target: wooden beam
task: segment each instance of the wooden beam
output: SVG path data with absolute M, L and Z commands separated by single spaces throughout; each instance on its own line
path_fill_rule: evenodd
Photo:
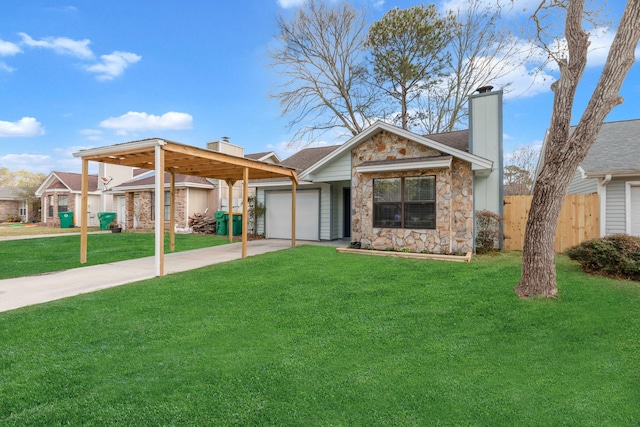
M 292 233 L 291 231 L 292 239 L 292 247 L 296 248 L 296 197 L 297 181 L 292 179 Z
M 170 236 L 170 251 L 173 252 L 175 251 L 175 226 L 176 222 L 175 215 L 175 174 L 172 170 L 170 173 L 170 232 L 169 230 Z
M 158 145 L 154 147 L 155 149 L 155 276 L 164 276 L 164 151 L 162 146 Z
M 247 249 L 248 227 L 248 192 L 249 172 L 249 168 L 245 166 L 243 176 L 243 189 L 242 230 L 242 257 L 243 259 L 247 257 Z
M 88 204 L 88 159 L 82 159 L 82 167 L 81 190 L 81 206 L 79 214 L 81 221 L 81 234 L 80 263 L 84 265 L 87 261 L 87 246 L 88 238 L 87 240 Z
M 232 194 L 233 196 L 233 186 L 236 180 L 228 179 L 226 181 L 228 188 L 228 240 L 231 244 L 233 240 L 232 230 L 233 212 Z

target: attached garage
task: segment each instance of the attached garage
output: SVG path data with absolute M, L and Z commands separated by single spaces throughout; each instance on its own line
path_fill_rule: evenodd
M 291 239 L 292 191 L 275 191 L 265 191 L 265 205 L 266 209 L 265 218 L 266 238 Z M 320 189 L 302 190 L 298 189 L 296 197 L 296 240 L 320 240 Z

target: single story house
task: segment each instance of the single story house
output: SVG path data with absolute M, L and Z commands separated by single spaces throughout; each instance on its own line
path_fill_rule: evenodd
M 364 247 L 406 249 L 413 252 L 460 253 L 472 251 L 474 247 L 474 216 L 476 210 L 489 210 L 502 215 L 503 192 L 502 149 L 502 91 L 491 91 L 492 87 L 484 87 L 469 99 L 469 130 L 423 136 L 382 122 L 377 122 L 341 145 L 303 150 L 279 164 L 297 169 L 300 184 L 297 188 L 296 217 L 296 238 L 304 240 L 323 240 L 348 239 Z M 289 238 L 291 233 L 291 184 L 279 179 L 251 181 L 250 186 L 255 187 L 258 200 L 266 205 L 266 213 L 257 230 L 269 238 Z
M 0 189 L 0 222 L 11 220 L 19 219 L 20 222 L 31 222 L 35 217 L 36 212 L 34 212 L 30 203 L 21 196 L 21 188 L 14 186 L 2 186 Z
M 81 194 L 82 174 L 76 173 L 55 171 L 50 173 L 34 194 L 41 199 L 41 222 L 48 226 L 60 226 L 59 212 L 74 212 L 74 226 L 82 226 L 82 218 L 77 214 L 81 201 Z M 98 175 L 88 175 L 88 203 L 87 226 L 99 226 L 98 212 L 112 212 L 114 208 L 113 203 L 113 196 L 107 191 L 113 186 L 130 179 L 144 170 L 123 166 L 100 163 Z
M 114 196 L 114 206 L 116 214 L 116 221 L 123 229 L 130 230 L 140 229 L 147 230 L 153 227 L 155 219 L 155 171 L 151 170 L 143 173 L 131 180 L 125 182 L 111 189 L 110 193 Z M 218 189 L 210 179 L 194 176 L 175 174 L 175 180 L 176 228 L 183 229 L 189 228 L 188 218 L 196 213 L 209 212 L 210 216 L 217 209 Z M 165 171 L 164 182 L 165 192 L 163 197 L 164 203 L 164 217 L 168 220 L 170 212 L 170 174 Z
M 594 144 L 589 151 L 585 159 L 576 171 L 568 190 L 569 194 L 589 194 L 598 193 L 600 202 L 600 236 L 621 233 L 640 236 L 640 119 L 629 120 L 604 123 Z

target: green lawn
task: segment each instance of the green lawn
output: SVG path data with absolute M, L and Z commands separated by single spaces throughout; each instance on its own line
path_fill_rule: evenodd
M 0 425 L 120 425 L 431 426 L 627 426 L 640 424 L 640 291 L 639 284 L 588 276 L 564 257 L 558 257 L 559 297 L 555 300 L 519 300 L 512 290 L 520 275 L 520 259 L 513 253 L 481 257 L 467 264 L 337 254 L 333 248 L 303 246 L 0 314 Z
M 35 238 L 19 240 L 0 241 L 0 279 L 4 279 L 64 270 L 79 267 L 113 262 L 149 256 L 153 256 L 155 248 L 154 243 L 155 237 L 153 233 L 124 233 L 88 234 L 87 264 L 80 264 L 80 236 L 76 235 Z M 228 239 L 222 236 L 190 234 L 176 234 L 175 239 L 175 251 L 181 251 L 213 246 L 228 243 Z M 165 253 L 169 253 L 169 238 L 168 233 L 165 237 Z

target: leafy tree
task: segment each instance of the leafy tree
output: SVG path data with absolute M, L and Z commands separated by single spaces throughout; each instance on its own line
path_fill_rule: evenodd
M 8 168 L 4 167 L 0 167 L 0 187 L 5 186 L 9 186 L 13 185 L 14 179 L 14 175 Z
M 366 20 L 363 12 L 344 0 L 333 5 L 320 0 L 308 0 L 289 21 L 281 15 L 277 20 L 278 46 L 270 51 L 271 64 L 285 80 L 274 97 L 278 99 L 282 114 L 293 116 L 288 127 L 293 128 L 299 126 L 294 138 L 306 137 L 311 140 L 329 129 L 346 129 L 350 135 L 356 135 L 371 123 L 376 96 L 374 88 L 367 84 L 367 68 L 364 62 L 364 49 L 366 30 Z
M 521 280 L 514 290 L 521 297 L 538 296 L 553 297 L 557 294 L 556 275 L 554 255 L 554 237 L 562 202 L 575 171 L 594 143 L 605 118 L 613 108 L 624 101 L 619 94 L 621 86 L 635 60 L 634 53 L 640 39 L 640 1 L 632 0 L 627 2 L 598 82 L 584 111 L 572 133 L 570 128 L 575 95 L 586 65 L 589 44 L 588 33 L 583 27 L 583 20 L 591 18 L 585 10 L 585 0 L 546 0 L 541 2 L 533 17 L 537 27 L 538 41 L 559 67 L 560 77 L 552 86 L 554 94 L 552 117 L 543 154 L 543 164 L 535 183 L 531 208 L 526 227 Z M 564 30 L 567 51 L 557 51 L 552 47 L 566 45 L 558 39 L 549 39 L 548 34 L 553 28 L 553 18 L 559 14 L 565 17 Z
M 395 8 L 389 11 L 378 21 L 371 25 L 367 39 L 376 82 L 386 95 L 400 103 L 401 112 L 399 117 L 402 128 L 408 129 L 411 105 L 420 96 L 420 90 L 431 87 L 439 83 L 450 60 L 450 54 L 445 50 L 453 35 L 452 31 L 456 24 L 454 16 L 450 13 L 442 18 L 434 5 L 422 5 L 404 9 Z

